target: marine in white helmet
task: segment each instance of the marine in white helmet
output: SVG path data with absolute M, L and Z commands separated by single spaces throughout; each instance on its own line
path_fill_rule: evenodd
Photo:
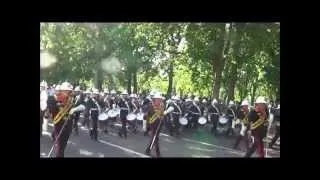
M 190 117 L 191 120 L 190 123 L 187 124 L 187 128 L 194 128 L 196 129 L 198 125 L 198 120 L 201 115 L 201 110 L 198 104 L 199 104 L 199 97 L 195 97 L 194 100 L 195 101 L 193 101 L 188 105 L 187 103 L 187 107 L 186 111 L 190 114 L 186 117 Z
M 151 152 L 154 147 L 156 151 L 156 157 L 160 157 L 160 153 L 159 136 L 160 131 L 163 124 L 163 116 L 170 112 L 168 111 L 164 111 L 164 108 L 162 103 L 162 99 L 163 97 L 160 92 L 155 92 L 152 97 L 153 104 L 150 107 L 146 113 L 147 119 L 147 121 L 149 125 L 149 127 L 152 133 L 152 138 L 151 136 L 150 142 L 147 147 L 145 152 L 147 155 L 151 155 Z
M 101 111 L 101 107 L 99 103 L 99 90 L 95 88 L 92 88 L 92 93 L 90 99 L 89 97 L 88 106 L 91 117 L 91 125 L 90 134 L 89 134 L 91 139 L 95 141 L 98 141 L 98 118 L 99 114 Z
M 249 112 L 248 118 L 249 124 L 247 127 L 249 131 L 248 130 L 249 135 L 251 134 L 254 138 L 254 142 L 252 146 L 248 150 L 245 156 L 246 157 L 250 157 L 257 149 L 258 156 L 262 158 L 264 157 L 264 151 L 263 138 L 265 137 L 267 128 L 268 116 L 266 111 L 267 109 L 267 103 L 264 97 L 260 96 L 256 99 L 254 106 L 255 104 L 255 109 Z
M 74 107 L 74 100 L 72 96 L 72 93 L 73 87 L 69 82 L 65 82 L 63 83 L 62 83 L 59 89 L 60 93 L 57 97 L 57 100 L 60 107 L 60 111 L 54 116 L 53 120 L 54 126 L 54 130 L 53 134 L 56 145 L 55 146 L 55 151 L 56 157 L 64 157 L 64 151 L 66 147 L 70 134 L 72 130 L 72 126 L 73 122 L 71 116 L 72 118 L 73 113 L 80 111 L 83 111 L 85 107 L 81 105 Z
M 165 116 L 165 119 L 168 126 L 167 126 L 169 130 L 169 134 L 172 136 L 177 135 L 175 136 L 179 136 L 180 134 L 179 129 L 180 127 L 179 118 L 182 117 L 182 112 L 180 104 L 177 102 L 180 100 L 179 96 L 173 96 L 170 102 L 167 104 L 166 109 L 167 111 L 170 107 L 174 108 L 173 111 Z
M 269 148 L 274 148 L 273 146 L 280 137 L 280 103 L 278 99 L 277 105 L 278 104 L 276 108 L 274 108 L 272 114 L 273 112 L 274 119 L 273 117 L 273 122 L 271 123 L 275 123 L 276 126 L 275 130 L 275 134 L 270 143 L 269 144 Z
M 230 135 L 233 136 L 234 134 L 234 132 L 232 126 L 233 121 L 236 119 L 236 108 L 234 103 L 235 102 L 231 100 L 229 103 L 229 105 L 226 110 L 227 110 L 226 114 L 228 119 L 228 125 L 229 127 L 227 133 L 226 131 L 226 135 Z
M 135 129 L 136 129 L 135 125 L 127 120 L 128 113 L 132 111 L 132 107 L 130 105 L 130 101 L 127 90 L 123 90 L 121 94 L 121 98 L 118 104 L 118 105 L 120 108 L 120 119 L 122 124 L 122 128 L 119 130 L 118 135 L 121 137 L 127 138 L 127 123 Z M 136 133 L 136 130 L 135 131 Z
M 47 91 L 47 83 L 44 81 L 43 80 L 40 84 L 40 137 L 42 137 L 42 133 L 43 119 L 46 113 L 47 109 L 48 92 Z
M 215 99 L 213 99 L 208 107 L 208 120 L 210 119 L 209 123 L 210 121 L 212 124 L 211 133 L 212 133 L 216 134 L 217 130 L 217 128 L 220 112 L 218 105 L 219 105 L 217 100 Z
M 85 98 L 83 94 L 80 86 L 78 86 L 74 88 L 74 97 L 75 101 L 74 104 L 76 107 L 80 105 L 86 106 L 85 105 Z M 76 112 L 74 112 L 73 119 L 73 129 L 76 136 L 80 135 L 79 134 L 78 127 L 78 123 L 80 116 L 80 111 Z
M 237 148 L 242 139 L 246 143 L 246 147 L 248 150 L 249 146 L 248 139 L 245 138 L 248 138 L 247 133 L 247 127 L 249 122 L 248 120 L 249 108 L 250 104 L 249 104 L 248 100 L 243 100 L 240 106 L 240 109 L 238 113 L 237 111 L 237 117 L 241 122 L 241 128 L 240 133 L 237 137 L 234 145 L 234 149 L 238 149 Z

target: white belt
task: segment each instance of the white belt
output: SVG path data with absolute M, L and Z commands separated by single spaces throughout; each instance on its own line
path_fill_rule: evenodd
M 122 110 L 130 110 L 127 108 L 119 108 Z
M 98 110 L 98 108 L 91 108 L 90 110 L 92 111 L 93 110 Z

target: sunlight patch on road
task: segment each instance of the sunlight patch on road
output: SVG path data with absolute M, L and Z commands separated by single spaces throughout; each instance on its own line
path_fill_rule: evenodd
M 118 145 L 114 144 L 101 140 L 98 141 L 100 142 L 107 145 L 114 147 L 115 147 L 124 151 L 127 153 L 129 153 L 131 155 L 138 155 L 140 157 L 150 157 L 146 155 L 132 150 Z
M 103 153 L 97 153 L 98 157 L 105 157 Z
M 171 140 L 168 138 L 163 138 L 160 140 L 171 143 L 175 143 L 175 141 Z
M 191 155 L 191 157 L 198 158 L 213 158 L 211 156 L 199 155 Z
M 191 150 L 195 150 L 209 152 L 214 152 L 217 150 L 203 148 L 192 146 L 188 146 L 190 147 L 186 147 Z
M 92 156 L 93 154 L 93 153 L 83 149 L 79 149 L 79 153 L 82 155 L 88 156 Z
M 240 156 L 244 155 L 244 152 L 236 151 L 230 148 L 229 148 L 222 146 L 214 145 L 209 143 L 198 141 L 193 140 L 185 138 L 182 138 L 182 140 L 190 142 L 197 143 L 205 145 L 210 146 L 217 148 L 223 149 L 228 151 L 228 153 L 234 153 L 232 154 L 242 155 Z

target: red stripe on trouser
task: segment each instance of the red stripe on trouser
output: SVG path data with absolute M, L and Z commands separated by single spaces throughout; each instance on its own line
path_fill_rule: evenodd
M 66 120 L 63 120 L 54 125 L 54 135 L 55 139 L 57 139 L 55 146 L 55 151 L 56 157 L 64 157 L 64 153 L 69 137 L 72 130 L 72 121 L 68 120 L 68 121 L 64 129 L 62 129 L 64 124 Z M 58 139 L 58 136 L 61 130 L 62 130 L 60 137 Z
M 262 138 L 263 140 L 263 138 L 256 134 L 254 134 L 256 148 L 257 154 L 258 152 L 259 157 L 264 158 L 264 146 Z

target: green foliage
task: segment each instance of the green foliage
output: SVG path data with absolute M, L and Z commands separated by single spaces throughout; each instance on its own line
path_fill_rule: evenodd
M 219 84 L 220 98 L 235 95 L 229 99 L 241 100 L 245 98 L 254 98 L 252 92 L 256 87 L 256 95 L 264 95 L 270 98 L 279 98 L 280 86 L 280 28 L 278 24 L 272 23 L 230 23 L 230 27 L 226 28 L 224 23 L 100 23 L 96 24 L 78 23 L 40 23 L 40 50 L 47 50 L 59 60 L 50 68 L 41 70 L 41 77 L 46 79 L 50 82 L 56 83 L 60 81 L 68 80 L 74 83 L 80 82 L 89 85 L 99 79 L 101 85 L 113 89 L 126 89 L 128 85 L 133 88 L 135 80 L 133 74 L 137 74 L 137 88 L 139 92 L 154 88 L 159 89 L 164 93 L 174 92 L 185 95 L 190 93 L 201 96 L 212 96 L 213 87 L 218 83 L 219 71 L 221 76 L 221 87 Z M 115 55 L 119 60 L 123 69 L 119 72 L 112 73 L 103 71 L 99 74 L 101 60 Z M 169 75 L 172 76 L 173 82 L 169 84 Z M 173 64 L 173 71 L 168 67 Z

